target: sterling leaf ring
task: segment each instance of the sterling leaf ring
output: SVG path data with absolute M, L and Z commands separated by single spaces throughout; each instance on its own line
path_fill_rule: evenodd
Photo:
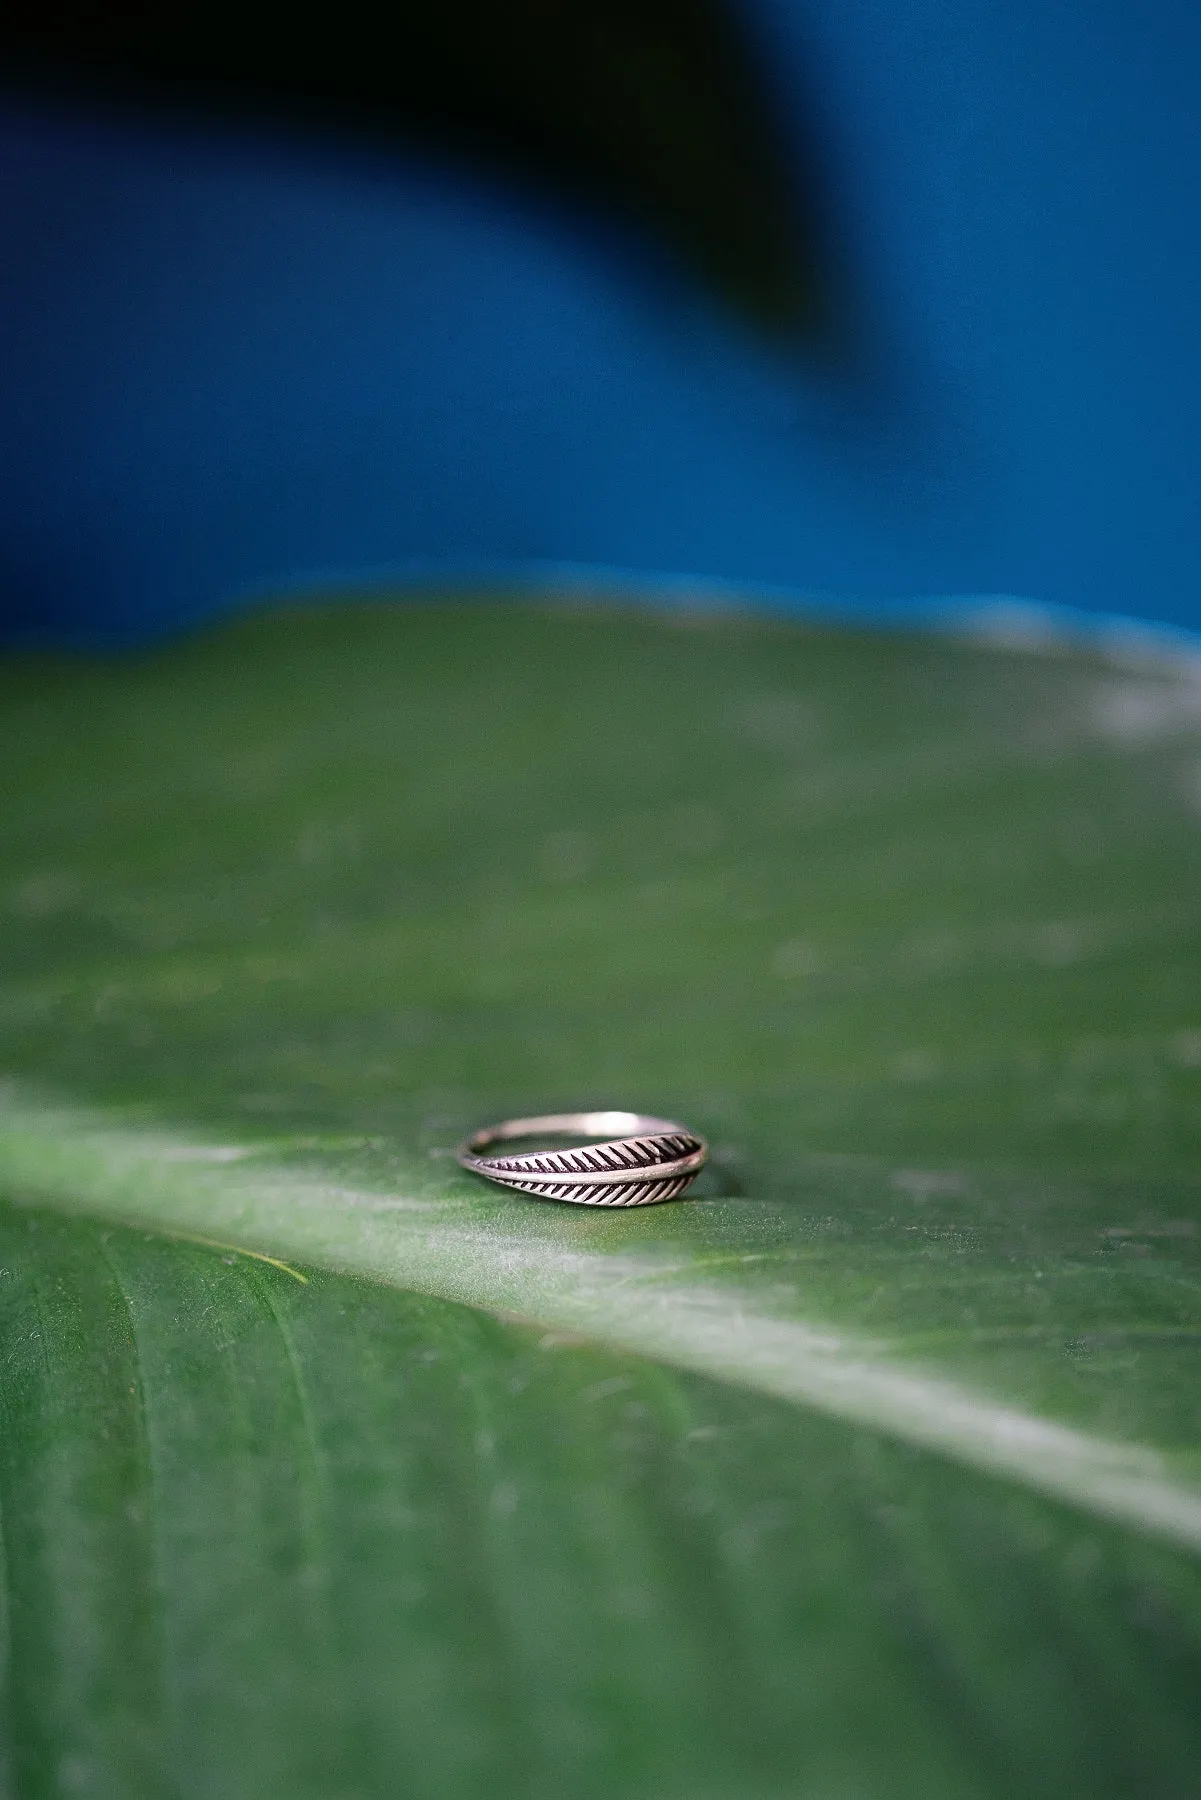
M 455 1152 L 461 1166 L 493 1182 L 544 1198 L 594 1206 L 639 1206 L 681 1197 L 705 1162 L 708 1151 L 705 1140 L 677 1121 L 623 1111 L 596 1111 L 511 1119 L 475 1132 Z M 565 1149 L 535 1149 L 494 1154 L 495 1148 L 523 1140 L 561 1137 L 582 1140 Z

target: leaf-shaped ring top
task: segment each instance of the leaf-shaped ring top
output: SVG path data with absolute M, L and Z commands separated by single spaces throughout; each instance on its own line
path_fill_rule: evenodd
M 625 1111 L 598 1111 L 514 1119 L 480 1130 L 460 1145 L 456 1156 L 463 1167 L 497 1183 L 545 1198 L 588 1205 L 637 1206 L 681 1197 L 707 1158 L 707 1142 L 678 1122 Z M 494 1146 L 522 1139 L 550 1136 L 595 1140 L 563 1150 L 539 1150 L 497 1156 L 482 1154 Z

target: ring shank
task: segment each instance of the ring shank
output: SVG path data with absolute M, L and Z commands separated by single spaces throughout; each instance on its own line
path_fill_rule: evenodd
M 673 1135 L 695 1135 L 679 1122 L 631 1112 L 612 1110 L 544 1115 L 508 1120 L 477 1132 L 468 1139 L 464 1148 L 476 1156 L 493 1145 L 530 1137 L 562 1136 L 601 1140 L 638 1136 Z

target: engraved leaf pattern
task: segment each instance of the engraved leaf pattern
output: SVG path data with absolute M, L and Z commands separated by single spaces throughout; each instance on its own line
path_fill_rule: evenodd
M 650 1171 L 659 1166 L 671 1165 L 704 1149 L 701 1141 L 687 1134 L 657 1133 L 559 1150 L 543 1150 L 514 1155 L 481 1157 L 478 1172 L 518 1190 L 558 1201 L 609 1206 L 642 1206 L 680 1197 L 694 1181 L 696 1170 L 674 1171 L 659 1181 L 642 1172 L 637 1181 L 626 1184 L 591 1180 L 577 1185 L 557 1178 L 586 1173 L 593 1176 L 626 1170 Z

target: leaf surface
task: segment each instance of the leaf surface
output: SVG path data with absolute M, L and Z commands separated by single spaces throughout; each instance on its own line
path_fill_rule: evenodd
M 1199 1741 L 1198 1176 L 1201 986 L 1197 946 L 1199 687 L 1188 665 L 708 619 L 440 605 L 261 618 L 133 663 L 15 662 L 4 677 L 4 983 L 0 995 L 5 1352 L 3 1508 L 14 1791 L 169 1794 L 1111 1794 L 1189 1794 Z M 545 1204 L 475 1182 L 447 1152 L 486 1119 L 576 1105 L 626 1105 L 685 1119 L 716 1147 L 697 1200 L 616 1215 Z

